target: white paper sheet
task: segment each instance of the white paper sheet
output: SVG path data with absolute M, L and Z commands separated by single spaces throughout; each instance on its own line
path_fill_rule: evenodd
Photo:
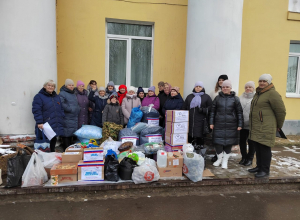
M 46 137 L 50 140 L 54 137 L 56 136 L 56 134 L 51 127 L 47 121 L 43 126 L 43 131 Z

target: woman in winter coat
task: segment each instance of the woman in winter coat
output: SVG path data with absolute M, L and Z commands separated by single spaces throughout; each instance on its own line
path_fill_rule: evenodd
M 61 100 L 62 106 L 64 110 L 65 116 L 63 123 L 64 125 L 64 131 L 63 140 L 65 149 L 73 143 L 73 139 L 75 139 L 73 134 L 78 128 L 78 116 L 80 111 L 80 107 L 74 90 L 74 84 L 73 80 L 69 79 L 66 79 L 65 83 L 66 84 L 61 87 L 59 95 Z
M 95 104 L 94 112 L 92 117 L 91 124 L 102 128 L 103 126 L 102 119 L 103 111 L 107 103 L 108 97 L 105 92 L 105 88 L 103 87 L 99 87 L 99 89 L 95 89 L 91 91 L 88 98 L 89 98 L 89 100 Z M 99 92 L 96 96 L 97 91 L 99 91 Z
M 74 90 L 80 107 L 80 111 L 78 119 L 78 129 L 82 127 L 82 125 L 87 125 L 89 120 L 88 115 L 89 117 L 89 107 L 91 107 L 88 98 L 88 94 L 87 90 L 84 89 L 84 84 L 81 80 L 77 81 L 77 86 Z
M 118 102 L 118 96 L 114 94 L 113 94 L 109 97 L 108 104 L 105 106 L 102 117 L 102 121 L 103 123 L 108 122 L 112 122 L 119 125 L 124 125 L 124 115 L 123 117 L 122 109 Z
M 107 84 L 106 90 L 106 94 L 109 98 L 112 94 L 117 93 L 115 87 L 114 83 L 115 82 L 111 81 Z
M 214 99 L 211 112 L 210 119 L 210 128 L 213 129 L 213 143 L 216 149 L 218 159 L 214 162 L 213 166 L 219 166 L 222 162 L 222 168 L 227 169 L 228 160 L 230 156 L 232 145 L 237 145 L 239 142 L 239 132 L 243 126 L 243 112 L 241 104 L 239 98 L 235 96 L 235 92 L 231 91 L 232 85 L 229 80 L 225 80 L 222 85 L 222 90 L 216 98 Z
M 188 95 L 183 105 L 182 109 L 184 110 L 188 110 L 189 112 L 189 127 L 188 142 L 191 143 L 195 143 L 199 146 L 203 145 L 204 143 L 203 134 L 204 120 L 208 120 L 208 115 L 211 109 L 212 103 L 210 96 L 205 93 L 204 85 L 203 82 L 199 81 L 195 83 L 195 85 L 193 91 L 194 92 L 189 95 Z
M 92 90 L 95 90 L 95 93 L 93 94 L 98 95 L 97 82 L 95 80 L 91 80 L 87 86 L 88 95 L 89 97 L 89 93 L 90 94 Z M 87 123 L 91 124 L 91 123 L 93 112 L 95 108 L 95 103 L 94 103 L 91 101 L 89 101 L 89 122 Z
M 124 124 L 126 125 L 128 123 L 131 112 L 132 109 L 141 105 L 141 101 L 140 100 L 135 93 L 135 87 L 131 86 L 130 85 L 128 93 L 126 94 L 126 98 L 124 98 L 121 107 L 122 105 L 122 112 L 124 116 Z
M 144 98 L 142 102 L 142 106 L 149 106 L 151 104 L 155 105 L 152 107 L 154 108 L 156 108 L 154 109 L 159 110 L 160 106 L 160 102 L 158 97 L 156 96 L 155 91 L 155 86 L 151 86 L 148 90 L 148 95 Z
M 249 151 L 247 154 L 247 142 L 249 134 L 249 118 L 251 102 L 255 93 L 255 83 L 252 81 L 250 81 L 245 84 L 245 91 L 240 97 L 240 101 L 243 109 L 244 125 L 243 129 L 240 132 L 240 140 L 239 144 L 241 153 L 242 155 L 242 159 L 239 163 L 239 164 L 247 166 L 251 166 L 254 157 L 255 151 L 255 149 L 251 141 L 248 141 Z
M 276 90 L 272 82 L 272 76 L 269 74 L 262 74 L 259 79 L 259 85 L 256 89 L 256 93 L 253 98 L 251 105 L 250 112 L 249 124 L 250 128 L 249 141 L 251 141 L 255 148 L 256 152 L 256 167 L 248 170 L 251 173 L 256 173 L 255 177 L 264 177 L 269 175 L 272 155 L 271 150 L 275 143 L 276 131 L 281 129 L 285 120 L 286 112 L 285 106 L 280 95 Z
M 50 146 L 51 152 L 55 152 L 55 147 L 57 139 L 57 136 L 63 136 L 64 134 L 63 125 L 64 111 L 61 104 L 61 100 L 54 90 L 55 90 L 56 86 L 55 82 L 53 80 L 49 80 L 45 82 L 43 87 L 35 97 L 34 97 L 32 105 L 32 111 L 36 124 L 35 126 L 37 134 L 36 135 L 42 138 L 42 133 L 39 129 L 43 129 L 43 123 L 44 125 L 47 121 L 56 134 L 57 135 L 50 140 Z
M 145 96 L 145 93 L 142 87 L 138 87 L 137 94 L 137 96 L 140 100 L 142 102 Z
M 179 93 L 179 87 L 173 87 L 172 86 L 170 95 L 171 94 L 170 98 L 166 101 L 162 109 L 163 116 L 164 114 L 165 116 L 166 110 L 181 110 L 184 102 L 180 94 Z
M 218 97 L 219 93 L 220 92 L 221 92 L 222 87 L 222 83 L 226 80 L 228 80 L 228 76 L 226 75 L 220 75 L 217 82 L 216 83 L 215 88 L 214 90 L 210 92 L 210 96 L 213 101 L 217 95 Z
M 118 96 L 118 100 L 120 104 L 120 106 L 122 106 L 122 102 L 124 98 L 125 98 L 127 93 L 127 89 L 126 85 L 120 85 L 119 87 Z

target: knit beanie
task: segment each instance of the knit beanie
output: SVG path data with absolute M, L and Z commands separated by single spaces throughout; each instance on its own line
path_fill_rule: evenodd
M 225 80 L 223 81 L 228 80 L 228 76 L 226 75 L 220 75 L 218 79 L 218 81 L 221 79 Z
M 65 82 L 65 86 L 67 86 L 73 84 L 74 86 L 74 83 L 72 79 L 66 79 Z
M 122 89 L 128 90 L 127 89 L 126 85 L 120 85 L 119 88 L 119 90 Z
M 78 80 L 77 83 L 77 87 L 81 85 L 85 86 L 84 85 L 84 82 L 80 80 Z
M 203 89 L 204 87 L 204 85 L 202 81 L 198 81 L 197 83 L 196 81 L 194 88 L 198 86 L 202 87 Z
M 155 86 L 150 86 L 152 87 L 149 87 L 148 91 L 153 91 L 155 94 Z
M 230 80 L 225 80 L 222 85 L 222 87 L 227 87 L 227 86 L 231 88 L 232 88 L 232 84 Z
M 264 80 L 267 81 L 270 85 L 272 81 L 272 76 L 269 74 L 262 74 L 259 78 L 259 80 Z
M 128 90 L 128 93 L 130 91 L 134 91 L 134 93 L 136 89 L 134 88 L 136 87 L 130 86 Z
M 101 91 L 105 91 L 105 88 L 100 86 L 98 89 L 99 93 Z
M 142 87 L 138 87 L 137 94 L 140 94 L 138 93 L 143 92 L 144 94 L 144 91 Z
M 245 84 L 245 89 L 247 87 L 251 87 L 255 89 L 255 82 L 254 81 L 250 81 Z
M 174 86 L 176 87 L 172 87 L 171 90 L 175 90 L 178 94 L 179 93 L 179 89 L 181 88 Z
M 114 83 L 115 82 L 111 81 L 107 84 L 107 88 L 108 86 L 112 86 L 115 87 Z
M 158 86 L 164 86 L 165 83 L 162 81 L 161 80 L 158 84 Z
M 118 99 L 118 96 L 114 93 L 109 97 L 110 101 L 113 97 L 114 98 Z

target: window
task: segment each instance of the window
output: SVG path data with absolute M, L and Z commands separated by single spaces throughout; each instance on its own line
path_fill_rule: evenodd
M 287 79 L 286 96 L 289 97 L 300 97 L 300 75 L 299 77 L 300 69 L 299 61 L 300 57 L 300 43 L 291 43 L 290 46 L 289 58 L 287 74 Z
M 125 84 L 128 88 L 128 86 L 142 87 L 146 89 L 150 87 L 152 83 L 152 74 L 153 40 L 153 25 L 133 24 L 111 22 L 107 22 L 107 33 L 106 72 L 106 81 L 114 81 L 115 85 Z
M 299 12 L 300 14 L 300 0 L 289 0 L 289 6 L 288 11 L 293 12 Z

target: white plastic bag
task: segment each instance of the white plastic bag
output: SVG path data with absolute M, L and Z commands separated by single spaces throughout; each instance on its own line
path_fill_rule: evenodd
M 146 158 L 144 153 L 143 153 L 139 151 L 135 151 L 132 153 L 136 153 L 138 156 L 137 166 L 138 164 L 139 166 L 144 163 Z
M 33 153 L 29 162 L 23 174 L 22 179 L 22 187 L 26 187 L 37 186 L 44 184 L 48 179 L 47 174 L 44 168 L 43 164 L 40 159 L 37 155 L 36 153 Z
M 160 177 L 159 173 L 156 167 L 148 164 L 147 163 L 143 163 L 141 166 L 135 167 L 132 176 L 132 180 L 133 180 L 135 184 L 152 182 L 154 181 L 158 181 L 158 180 Z
M 100 147 L 103 147 L 104 155 L 104 157 L 107 153 L 107 151 L 111 149 L 112 150 L 118 154 L 120 153 L 118 149 L 122 143 L 121 141 L 115 141 L 110 137 L 104 141 L 101 145 Z
M 194 148 L 192 144 L 184 144 L 182 148 L 183 152 L 184 153 L 189 152 L 193 152 L 194 150 Z
M 62 154 L 60 153 L 53 152 L 49 153 L 45 153 L 45 152 L 39 150 L 35 150 L 35 151 L 43 164 L 44 167 L 47 168 L 52 168 L 54 164 L 57 164 L 62 162 Z
M 204 166 L 204 160 L 202 156 L 196 153 L 192 152 L 187 152 L 183 154 L 184 159 L 183 172 L 191 181 L 196 182 L 201 181 L 203 176 Z

